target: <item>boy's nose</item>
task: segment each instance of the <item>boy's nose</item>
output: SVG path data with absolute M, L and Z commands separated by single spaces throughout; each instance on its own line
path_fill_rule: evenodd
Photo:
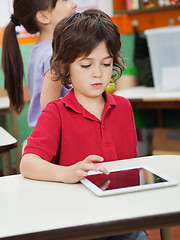
M 93 72 L 93 78 L 97 78 L 101 77 L 101 69 L 98 67 L 96 67 Z

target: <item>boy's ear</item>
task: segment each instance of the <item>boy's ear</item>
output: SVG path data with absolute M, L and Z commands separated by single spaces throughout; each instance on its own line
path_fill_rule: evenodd
M 50 22 L 50 12 L 48 11 L 38 11 L 36 14 L 36 18 L 39 23 L 44 24 L 49 24 Z

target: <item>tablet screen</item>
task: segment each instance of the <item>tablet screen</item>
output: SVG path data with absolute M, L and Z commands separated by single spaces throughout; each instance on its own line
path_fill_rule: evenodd
M 101 173 L 87 176 L 86 179 L 87 179 L 98 187 L 102 190 L 104 191 L 116 189 L 120 189 L 130 187 L 141 185 L 147 185 L 156 183 L 167 182 L 167 180 L 159 176 L 144 168 L 136 168 L 132 169 L 129 169 L 116 171 L 112 172 L 108 175 Z

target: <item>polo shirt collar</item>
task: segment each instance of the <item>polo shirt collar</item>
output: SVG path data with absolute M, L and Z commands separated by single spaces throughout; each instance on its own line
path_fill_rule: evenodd
M 76 98 L 74 94 L 73 89 L 71 89 L 71 90 L 67 95 L 62 98 L 62 102 L 64 103 L 66 107 L 68 107 L 72 109 L 76 112 L 78 113 L 82 113 L 82 108 L 81 103 L 80 105 Z
M 80 113 L 85 117 L 90 118 L 92 118 L 93 115 L 91 114 L 83 108 L 83 107 L 77 100 L 74 94 L 73 89 L 71 89 L 71 90 L 67 95 L 62 98 L 62 102 L 66 105 L 65 106 L 70 108 L 74 110 L 75 112 Z M 106 110 L 112 107 L 112 106 L 116 106 L 116 102 L 113 96 L 114 95 L 107 94 L 105 91 L 103 94 L 106 100 L 106 104 L 105 108 Z M 89 116 L 90 114 L 91 116 L 91 117 Z

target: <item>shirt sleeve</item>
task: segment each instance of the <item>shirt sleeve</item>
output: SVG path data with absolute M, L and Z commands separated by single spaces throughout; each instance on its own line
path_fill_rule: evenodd
M 50 46 L 46 48 L 45 53 L 44 51 L 43 61 L 42 59 L 43 63 L 43 70 L 44 76 L 46 72 L 50 70 L 50 61 L 52 54 L 52 48 L 50 43 Z
M 30 136 L 27 140 L 27 144 L 24 151 L 24 155 L 28 153 L 36 154 L 45 160 L 49 161 L 50 162 L 57 163 L 58 160 L 57 155 L 59 149 L 61 137 L 61 119 L 59 109 L 55 101 L 53 101 L 48 104 L 44 109 L 40 115 L 38 119 L 37 123 L 32 132 Z

